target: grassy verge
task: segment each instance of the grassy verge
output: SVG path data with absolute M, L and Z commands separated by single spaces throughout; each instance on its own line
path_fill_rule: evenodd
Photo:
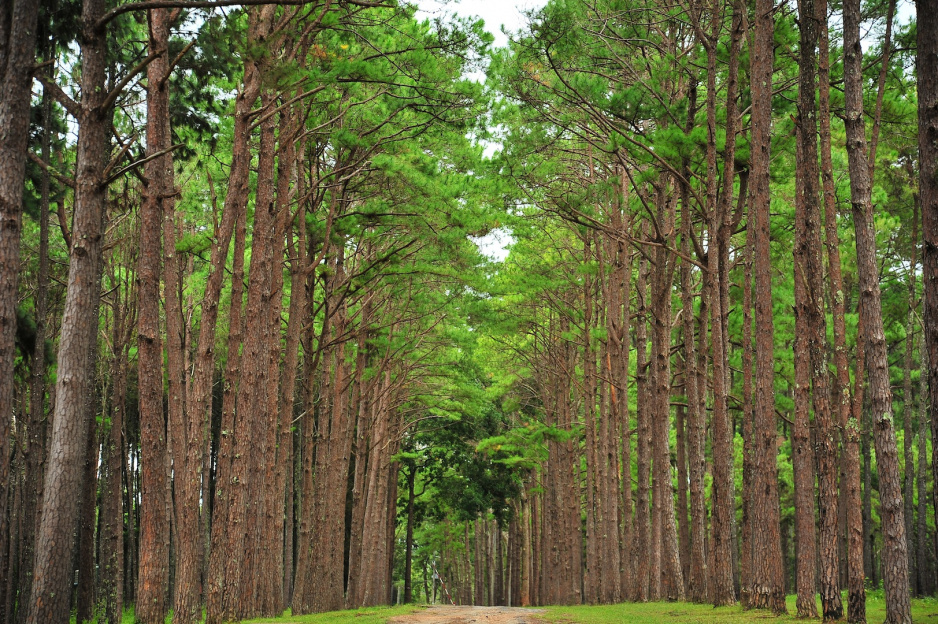
M 245 623 L 296 624 L 347 624 L 351 622 L 355 624 L 384 624 L 389 618 L 414 612 L 419 607 L 414 605 L 386 607 L 377 607 L 304 615 L 291 616 L 288 612 L 279 618 L 251 620 Z
M 788 596 L 789 616 L 777 618 L 766 612 L 744 611 L 738 607 L 714 608 L 710 606 L 687 603 L 629 603 L 614 605 L 582 606 L 560 606 L 542 607 L 537 619 L 550 624 L 657 624 L 663 622 L 678 624 L 741 624 L 761 620 L 770 620 L 777 623 L 806 622 L 795 618 L 795 596 Z M 244 624 L 385 624 L 389 618 L 408 614 L 425 607 L 425 604 L 389 607 L 377 607 L 298 616 L 293 616 L 288 613 L 276 618 L 250 620 Z M 938 597 L 912 601 L 913 623 L 918 624 L 938 624 Z M 867 606 L 867 617 L 869 624 L 879 624 L 885 620 L 885 604 L 881 590 L 868 593 Z M 134 624 L 133 611 L 129 610 L 124 613 L 122 624 Z
M 677 624 L 740 624 L 765 619 L 781 623 L 807 621 L 795 619 L 795 596 L 788 596 L 789 616 L 776 618 L 767 612 L 753 611 L 744 611 L 739 607 L 714 608 L 710 606 L 687 603 L 648 603 L 642 604 L 630 603 L 614 605 L 562 607 L 546 607 L 540 618 L 556 624 L 656 624 L 662 622 Z M 913 621 L 917 624 L 938 624 L 938 599 L 912 600 Z M 885 603 L 881 592 L 871 592 L 867 601 L 867 619 L 870 624 L 879 624 L 885 620 Z

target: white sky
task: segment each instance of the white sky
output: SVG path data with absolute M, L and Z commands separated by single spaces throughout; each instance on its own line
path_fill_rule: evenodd
M 539 8 L 546 4 L 546 0 L 413 0 L 420 8 L 418 15 L 430 18 L 451 13 L 455 13 L 461 16 L 476 16 L 483 19 L 487 30 L 495 36 L 494 46 L 498 47 L 507 45 L 508 38 L 501 32 L 503 26 L 510 32 L 517 31 L 526 23 L 522 11 Z

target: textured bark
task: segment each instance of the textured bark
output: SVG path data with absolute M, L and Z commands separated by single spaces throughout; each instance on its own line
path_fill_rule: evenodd
M 484 582 L 484 567 L 483 562 L 484 542 L 484 531 L 481 516 L 478 516 L 474 523 L 475 536 L 474 543 L 474 564 L 473 568 L 474 576 L 473 587 L 474 591 L 473 604 L 478 605 L 484 605 L 485 601 Z
M 916 477 L 916 489 L 918 493 L 916 559 L 919 572 L 918 576 L 919 584 L 916 589 L 919 596 L 927 596 L 934 592 L 934 579 L 928 555 L 927 508 L 928 491 L 927 486 L 927 439 L 928 433 L 927 402 L 927 355 L 924 345 L 920 345 L 920 382 L 918 424 L 918 459 Z
M 599 488 L 598 443 L 596 412 L 596 361 L 592 346 L 592 332 L 595 320 L 595 289 L 593 276 L 585 275 L 583 281 L 583 298 L 581 306 L 584 315 L 583 326 L 578 347 L 583 375 L 581 390 L 583 405 L 583 428 L 585 435 L 584 449 L 586 462 L 583 480 L 586 492 L 586 524 L 585 567 L 583 582 L 585 603 L 596 604 L 600 598 L 601 573 L 603 554 L 600 548 L 601 533 L 598 526 L 601 520 Z M 582 258 L 587 262 L 592 261 L 593 255 L 590 232 L 582 237 L 584 245 Z
M 621 580 L 620 490 L 617 432 L 619 417 L 611 401 L 612 382 L 616 377 L 612 372 L 609 363 L 611 344 L 607 333 L 607 339 L 599 344 L 598 376 L 600 417 L 599 426 L 599 460 L 601 507 L 602 516 L 600 525 L 602 564 L 600 576 L 601 588 L 601 600 L 606 603 L 620 602 L 622 593 Z M 618 293 L 615 272 L 615 248 L 606 248 L 597 240 L 596 247 L 599 252 L 604 251 L 612 257 L 604 257 L 599 275 L 600 285 L 600 296 L 606 301 L 605 294 L 612 288 Z M 608 315 L 621 314 L 621 308 L 608 309 L 600 304 L 597 327 L 609 327 Z M 510 545 L 511 528 L 509 524 L 509 550 L 506 564 L 510 571 L 511 551 Z M 613 272 L 607 272 L 606 267 L 612 268 Z
M 279 476 L 284 481 L 284 502 L 286 511 L 282 530 L 284 542 L 283 555 L 283 585 L 281 610 L 291 603 L 293 581 L 293 540 L 294 456 L 293 433 L 296 381 L 298 373 L 300 342 L 306 306 L 305 270 L 307 262 L 306 223 L 305 201 L 300 201 L 297 211 L 297 242 L 293 244 L 293 234 L 289 234 L 289 244 L 291 283 L 291 295 L 284 353 L 284 361 L 281 382 L 280 413 L 280 442 L 278 446 Z M 297 157 L 287 149 L 280 158 Z M 302 185 L 302 170 L 298 176 Z M 298 189 L 302 195 L 303 186 Z
M 176 232 L 174 168 L 171 153 L 167 152 L 146 163 L 147 192 L 147 211 L 152 210 L 154 219 L 161 218 L 163 241 L 163 295 L 166 331 L 165 349 L 167 406 L 167 436 L 172 456 L 172 473 L 175 508 L 172 518 L 173 549 L 175 564 L 173 577 L 174 587 L 173 621 L 182 624 L 194 622 L 200 614 L 199 591 L 201 552 L 198 527 L 201 456 L 201 435 L 193 445 L 186 424 L 184 374 L 184 324 L 180 296 L 182 285 L 179 262 L 176 250 Z M 171 22 L 176 15 L 167 9 L 157 9 L 150 12 L 150 51 L 161 55 L 147 66 L 147 155 L 153 156 L 167 151 L 172 142 L 169 114 L 169 70 L 168 45 Z M 158 553 L 152 564 L 169 568 L 169 549 Z M 166 607 L 161 614 L 155 610 L 142 616 L 162 622 Z M 161 374 L 158 381 L 161 393 L 163 385 Z M 167 591 L 165 585 L 154 591 Z M 150 513 L 144 506 L 144 518 Z M 158 469 L 154 462 L 148 469 Z
M 860 434 L 860 442 L 863 458 L 863 472 L 862 476 L 863 486 L 862 506 L 863 546 L 864 568 L 872 583 L 876 585 L 876 564 L 873 550 L 874 532 L 872 522 L 872 452 L 870 440 L 871 416 L 866 399 L 865 344 L 865 324 L 862 308 L 858 307 L 857 342 L 856 347 L 857 359 L 852 409 L 853 426 Z M 862 615 L 865 621 L 865 602 Z
M 245 444 L 252 448 L 261 439 L 252 429 L 255 419 L 240 418 L 240 414 L 261 414 L 259 403 L 248 408 L 246 400 L 243 405 L 240 388 L 249 385 L 241 368 L 248 351 L 246 343 L 243 356 L 239 351 L 242 335 L 241 319 L 232 314 L 230 322 L 228 357 L 225 374 L 225 395 L 223 399 L 222 436 L 217 472 L 205 621 L 210 624 L 244 616 L 242 608 L 253 600 L 242 601 L 242 565 L 247 556 L 253 556 L 253 549 L 245 548 L 245 502 L 248 474 Z M 224 211 L 233 210 L 239 222 L 235 245 L 235 263 L 243 262 L 243 246 L 239 259 L 238 246 L 242 234 L 240 225 L 247 201 L 251 158 L 249 144 L 253 107 L 260 94 L 261 59 L 246 56 L 242 89 L 236 99 L 231 169 Z M 269 34 L 272 8 L 252 9 L 249 19 L 248 42 L 254 42 Z M 263 262 L 264 221 L 268 212 L 258 197 L 254 226 L 260 245 L 258 261 Z M 265 328 L 267 317 L 260 314 L 260 285 L 256 285 L 254 314 L 249 310 L 245 312 L 245 320 L 249 319 Z M 241 308 L 243 289 L 243 267 L 240 278 L 236 270 L 232 292 L 232 310 Z M 268 125 L 266 133 L 268 157 L 272 162 L 272 130 Z M 253 374 L 259 373 L 259 355 L 255 350 Z M 252 273 L 255 259 L 252 251 Z
M 774 6 L 772 0 L 756 0 L 754 33 L 751 54 L 752 117 L 751 122 L 751 198 L 748 241 L 753 247 L 754 287 L 756 335 L 754 417 L 753 428 L 754 450 L 752 513 L 752 525 L 761 529 L 753 532 L 753 552 L 750 607 L 769 609 L 776 613 L 786 612 L 783 566 L 780 539 L 780 515 L 777 481 L 777 437 L 774 404 L 774 325 L 772 307 L 772 278 L 770 244 L 770 206 L 769 183 L 773 58 Z
M 726 131 L 726 154 L 722 202 L 718 200 L 716 125 L 716 47 L 720 26 L 717 11 L 713 11 L 712 35 L 707 46 L 707 183 L 707 203 L 710 216 L 709 232 L 715 243 L 708 251 L 708 283 L 711 299 L 711 334 L 713 409 L 711 424 L 713 462 L 712 508 L 712 562 L 709 591 L 714 606 L 727 606 L 736 602 L 733 574 L 734 545 L 732 539 L 735 514 L 735 501 L 733 477 L 733 443 L 727 403 L 728 391 L 726 360 L 729 342 L 726 330 L 722 300 L 728 260 L 726 221 L 733 192 L 736 114 L 728 110 L 727 115 L 729 120 Z M 738 40 L 735 40 L 727 90 L 730 107 L 735 109 L 738 62 Z
M 367 537 L 362 554 L 360 589 L 360 598 L 354 606 L 373 606 L 389 603 L 391 579 L 388 563 L 391 556 L 389 538 L 393 533 L 393 518 L 389 517 L 389 510 L 393 507 L 396 511 L 396 501 L 392 501 L 392 476 L 397 475 L 397 468 L 390 458 L 397 452 L 398 439 L 397 418 L 393 410 L 393 388 L 390 371 L 385 370 L 378 391 L 373 433 L 369 447 L 368 478 L 363 534 Z
M 938 30 L 938 2 L 934 0 L 916 0 L 917 26 L 917 89 L 919 132 L 919 191 L 922 216 L 923 250 L 923 292 L 924 348 L 928 355 L 928 401 L 933 445 L 938 444 L 938 38 L 932 35 Z M 932 475 L 938 474 L 938 455 L 933 446 L 932 461 Z M 938 518 L 938 494 L 933 494 L 932 500 L 936 518 Z M 935 541 L 935 559 L 938 560 L 938 535 Z
M 750 608 L 749 599 L 751 584 L 751 573 L 753 562 L 752 488 L 754 455 L 753 440 L 753 368 L 752 320 L 753 296 L 752 273 L 752 245 L 747 245 L 744 251 L 743 297 L 742 360 L 743 375 L 742 418 L 743 453 L 742 472 L 742 519 L 740 575 L 740 601 L 743 608 Z
M 163 412 L 163 359 L 159 329 L 161 256 L 160 232 L 164 213 L 164 196 L 170 194 L 164 180 L 167 168 L 161 157 L 147 163 L 145 170 L 147 181 L 145 200 L 141 210 L 141 234 L 139 278 L 139 385 L 141 432 L 142 507 L 140 533 L 139 584 L 135 616 L 143 624 L 162 623 L 168 611 L 167 592 L 169 582 L 170 498 L 168 463 L 168 435 Z M 170 63 L 166 58 L 171 16 L 169 9 L 155 9 L 149 12 L 150 52 L 162 55 L 148 65 L 147 124 L 147 150 L 150 155 L 157 154 L 169 145 L 169 103 L 166 83 L 160 85 Z M 170 395 L 171 410 L 177 405 Z
M 914 496 L 915 474 L 913 458 L 913 448 L 915 437 L 912 426 L 912 416 L 914 408 L 911 373 L 915 340 L 914 333 L 915 282 L 918 230 L 917 202 L 913 207 L 913 222 L 911 234 L 911 252 L 909 258 L 910 269 L 908 279 L 908 308 L 905 329 L 905 345 L 903 363 L 903 390 L 902 399 L 903 421 L 903 496 L 905 523 L 909 557 L 910 590 L 915 592 L 918 582 L 918 570 L 917 561 L 914 555 L 916 542 L 914 516 Z
M 96 325 L 106 197 L 105 170 L 108 160 L 112 109 L 106 99 L 105 34 L 95 27 L 105 8 L 103 0 L 85 0 L 82 12 L 82 99 L 79 111 L 79 131 L 77 144 L 75 197 L 68 279 L 59 345 L 55 406 L 42 504 L 43 512 L 38 532 L 32 595 L 29 599 L 27 623 L 32 624 L 66 621 L 69 611 L 72 534 L 77 511 L 87 436 L 83 413 L 91 387 L 93 368 L 89 361 L 92 345 L 96 340 Z
M 827 7 L 827 0 L 816 0 L 815 7 L 819 22 L 819 60 L 818 71 L 819 93 L 819 120 L 821 151 L 821 171 L 825 217 L 825 233 L 828 261 L 829 297 L 834 339 L 833 351 L 836 374 L 832 379 L 831 398 L 843 435 L 841 498 L 847 541 L 846 569 L 848 590 L 848 620 L 852 622 L 865 622 L 865 579 L 863 559 L 863 527 L 860 482 L 859 431 L 856 421 L 851 429 L 847 429 L 851 414 L 851 403 L 849 387 L 849 372 L 846 343 L 845 302 L 839 244 L 836 200 L 833 173 L 830 118 L 830 61 Z M 863 377 L 862 367 L 857 367 L 858 380 Z
M 689 575 L 690 547 L 688 492 L 688 476 L 686 442 L 686 406 L 678 404 L 676 408 L 675 423 L 677 472 L 678 483 L 676 513 L 678 521 L 678 537 L 681 563 L 682 567 L 682 577 L 685 581 L 685 594 L 687 590 L 687 584 Z M 680 401 L 683 397 L 678 395 L 671 398 Z
M 797 614 L 799 618 L 817 618 L 817 609 L 815 596 L 818 584 L 817 569 L 817 535 L 815 525 L 815 456 L 811 438 L 810 416 L 811 368 L 809 357 L 809 341 L 813 328 L 811 324 L 814 300 L 808 284 L 808 245 L 809 211 L 817 209 L 817 154 L 812 159 L 811 153 L 816 137 L 814 43 L 816 32 L 812 0 L 799 0 L 798 5 L 800 25 L 800 75 L 797 125 L 795 225 L 795 240 L 793 250 L 795 331 L 793 360 L 795 375 L 794 400 L 795 409 L 792 433 L 792 459 L 795 512 Z
M 839 464 L 838 459 L 837 429 L 832 416 L 827 355 L 827 332 L 824 305 L 824 268 L 821 255 L 822 251 L 819 188 L 816 91 L 817 59 L 815 52 L 819 39 L 819 17 L 813 0 L 800 0 L 799 9 L 801 24 L 799 111 L 800 138 L 803 165 L 797 169 L 803 174 L 802 205 L 804 305 L 799 308 L 806 321 L 805 344 L 811 372 L 812 403 L 814 410 L 816 429 L 815 439 L 818 474 L 818 485 L 820 589 L 823 620 L 840 620 L 843 616 L 839 574 L 838 495 Z
M 693 309 L 693 296 L 691 279 L 692 269 L 689 262 L 681 261 L 681 292 L 683 307 L 682 320 L 683 324 L 685 389 L 688 404 L 687 419 L 687 446 L 690 499 L 690 560 L 687 592 L 689 600 L 701 603 L 707 601 L 709 574 L 705 552 L 707 517 L 704 483 L 705 460 L 704 451 L 705 426 L 702 414 L 700 410 L 696 347 L 695 342 L 695 317 Z M 692 210 L 689 202 L 682 201 L 682 253 L 689 258 L 691 248 Z
M 32 0 L 12 0 L 0 9 L 0 75 L 0 156 L 0 459 L 0 534 L 6 535 L 7 503 L 9 496 L 9 470 L 11 418 L 14 412 L 14 370 L 16 326 L 17 284 L 25 168 L 27 153 L 32 67 L 34 62 L 39 3 Z
M 407 521 L 405 537 L 405 557 L 404 590 L 403 603 L 408 604 L 413 601 L 413 588 L 412 584 L 413 564 L 413 553 L 414 513 L 415 487 L 416 474 L 417 470 L 415 465 L 411 465 L 407 474 Z
M 807 341 L 809 305 L 806 281 L 806 239 L 805 198 L 803 127 L 799 127 L 796 211 L 794 258 L 795 336 L 793 360 L 795 375 L 794 400 L 795 411 L 792 432 L 792 460 L 795 513 L 797 614 L 799 618 L 816 618 L 818 614 L 815 597 L 817 585 L 817 538 L 815 526 L 814 484 L 815 478 L 815 459 L 811 441 L 810 418 L 810 366 Z
M 265 531 L 269 519 L 265 494 L 265 484 L 273 484 L 273 459 L 275 450 L 278 413 L 269 409 L 268 392 L 277 392 L 276 381 L 269 388 L 270 335 L 279 333 L 279 322 L 274 328 L 272 311 L 276 309 L 278 322 L 281 303 L 280 274 L 274 275 L 275 252 L 282 249 L 276 237 L 277 207 L 274 198 L 275 117 L 271 117 L 261 123 L 250 268 L 245 313 L 246 324 L 237 399 L 237 412 L 247 417 L 239 418 L 234 430 L 236 451 L 231 461 L 231 478 L 236 485 L 230 503 L 226 571 L 226 611 L 241 618 L 269 615 L 261 606 L 258 584 L 266 574 L 261 540 L 276 538 Z M 261 92 L 262 107 L 273 105 L 273 95 Z
M 327 305 L 324 313 L 329 320 L 328 332 L 324 329 L 323 336 L 331 345 L 324 354 L 323 361 L 329 376 L 322 389 L 323 400 L 315 432 L 315 476 L 308 491 L 304 488 L 304 501 L 310 505 L 310 521 L 315 520 L 316 530 L 311 539 L 308 568 L 303 569 L 304 581 L 298 578 L 293 601 L 293 612 L 297 614 L 341 609 L 345 602 L 343 573 L 344 565 L 345 503 L 354 423 L 347 407 L 348 394 L 345 390 L 350 376 L 349 366 L 345 361 L 345 343 L 335 341 L 348 330 L 347 308 L 335 288 L 345 280 L 345 259 L 342 244 L 335 244 L 330 251 L 328 262 L 332 270 L 326 287 Z
M 232 209 L 237 221 L 234 244 L 231 299 L 227 345 L 228 356 L 224 373 L 221 426 L 216 465 L 216 478 L 212 520 L 206 603 L 206 622 L 219 622 L 223 616 L 225 580 L 225 562 L 228 558 L 223 555 L 227 535 L 230 500 L 231 459 L 234 452 L 235 400 L 239 378 L 243 329 L 244 262 L 246 231 L 246 205 L 233 202 Z M 239 178 L 233 178 L 229 186 L 236 182 Z M 247 160 L 243 173 L 247 174 Z
M 636 463 L 637 469 L 637 493 L 635 519 L 636 531 L 635 554 L 633 559 L 636 563 L 635 600 L 643 603 L 650 598 L 650 583 L 649 554 L 651 550 L 651 531 L 649 502 L 650 496 L 650 470 L 651 448 L 647 383 L 648 365 L 646 356 L 647 342 L 647 322 L 646 309 L 648 262 L 643 256 L 639 263 L 638 276 L 636 284 L 636 317 L 634 329 L 634 337 L 636 353 L 636 375 L 637 397 L 636 401 L 637 433 Z
M 21 446 L 25 465 L 23 507 L 23 526 L 20 541 L 20 563 L 17 590 L 21 606 L 27 602 L 30 595 L 33 575 L 36 530 L 41 512 L 40 504 L 42 499 L 43 475 L 46 458 L 46 432 L 48 428 L 45 407 L 46 381 L 46 348 L 48 306 L 47 297 L 49 278 L 49 238 L 50 174 L 45 169 L 42 174 L 40 193 L 40 228 L 39 265 L 35 298 L 35 314 L 36 330 L 34 347 L 31 358 L 30 379 L 30 402 L 25 444 Z M 44 87 L 42 103 L 42 135 L 41 158 L 45 163 L 50 160 L 52 97 Z M 25 620 L 26 609 L 20 608 L 15 612 L 19 623 Z
M 77 554 L 78 572 L 78 582 L 76 592 L 76 623 L 81 624 L 91 622 L 94 616 L 95 590 L 95 522 L 97 498 L 97 470 L 99 462 L 96 419 L 98 403 L 95 391 L 91 391 L 87 398 L 85 422 L 88 429 L 84 464 L 82 468 L 82 487 L 78 526 L 78 550 Z M 97 349 L 95 345 L 90 356 L 91 364 L 94 368 L 97 358 Z
M 124 513 L 122 480 L 124 412 L 126 403 L 128 355 L 135 318 L 131 308 L 135 304 L 131 293 L 123 301 L 119 296 L 113 307 L 113 336 L 111 359 L 111 403 L 108 435 L 104 442 L 102 465 L 104 484 L 102 488 L 102 525 L 100 545 L 102 555 L 101 570 L 101 593 L 104 603 L 104 614 L 107 624 L 119 624 L 123 615 L 124 535 Z M 130 284 L 125 284 L 126 292 L 130 290 Z
M 659 485 L 655 498 L 660 497 L 661 509 L 661 595 L 669 600 L 683 601 L 685 596 L 678 541 L 674 502 L 674 492 L 670 458 L 670 415 L 671 379 L 672 287 L 676 257 L 663 246 L 673 247 L 675 197 L 669 198 L 667 192 L 670 179 L 662 175 L 660 180 L 657 200 L 658 222 L 662 232 L 671 234 L 671 239 L 662 240 L 656 255 L 652 302 L 654 387 L 651 393 L 654 403 L 652 415 L 654 470 Z
M 607 395 L 608 409 L 607 418 L 611 421 L 606 425 L 607 453 L 613 454 L 609 459 L 606 496 L 615 500 L 605 502 L 610 505 L 605 530 L 619 543 L 612 545 L 618 552 L 609 557 L 612 574 L 617 574 L 618 580 L 614 587 L 614 602 L 620 602 L 630 597 L 632 588 L 632 517 L 630 425 L 628 406 L 628 387 L 630 342 L 629 337 L 629 295 L 631 276 L 631 255 L 625 243 L 630 231 L 622 213 L 627 204 L 628 190 L 626 173 L 620 170 L 619 189 L 614 202 L 609 209 L 609 224 L 619 234 L 620 238 L 607 237 L 604 252 L 608 266 L 605 283 L 605 322 L 608 338 L 604 354 L 601 358 L 608 382 Z M 513 604 L 521 604 L 513 597 Z
M 860 8 L 858 0 L 848 0 L 844 4 L 845 127 L 857 252 L 857 268 L 861 307 L 865 325 L 865 347 L 879 482 L 883 536 L 884 587 L 887 606 L 887 624 L 904 624 L 911 622 L 909 593 L 908 558 L 898 461 L 898 453 L 893 422 L 887 352 L 884 333 L 872 211 L 870 170 L 867 158 L 863 104 L 862 55 L 860 39 Z

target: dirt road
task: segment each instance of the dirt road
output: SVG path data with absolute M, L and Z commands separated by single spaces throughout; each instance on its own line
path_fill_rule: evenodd
M 395 617 L 388 620 L 388 624 L 534 624 L 536 615 L 540 610 L 505 607 L 461 606 L 433 606 L 413 614 Z

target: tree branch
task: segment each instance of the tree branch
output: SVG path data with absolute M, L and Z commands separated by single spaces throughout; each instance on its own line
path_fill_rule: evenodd
M 184 143 L 180 143 L 148 156 L 122 168 L 106 179 L 104 183 L 105 187 L 113 181 L 125 173 L 161 156 L 166 154 L 185 145 Z
M 183 9 L 270 5 L 291 6 L 299 6 L 309 4 L 316 0 L 163 0 L 153 0 L 133 2 L 116 7 L 105 14 L 94 26 L 99 29 L 104 27 L 115 18 L 125 13 L 160 8 L 179 8 Z M 354 0 L 345 0 L 349 4 L 362 7 L 388 7 L 392 6 L 384 1 Z
M 74 180 L 57 171 L 51 167 L 51 165 L 43 160 L 31 151 L 29 151 L 28 155 L 31 160 L 63 184 L 73 189 L 75 185 Z
M 162 54 L 162 51 L 155 51 L 149 55 L 129 72 L 124 77 L 108 94 L 101 106 L 101 110 L 106 110 L 112 105 L 123 90 L 134 78 L 145 70 L 148 65 Z
M 41 72 L 34 72 L 33 77 L 40 82 L 53 98 L 61 104 L 74 118 L 79 119 L 81 112 L 81 105 L 65 93 L 58 84 L 51 80 Z M 37 66 L 36 70 L 42 67 Z
M 189 42 L 177 56 L 169 65 L 164 76 L 160 80 L 159 86 L 162 87 L 171 75 L 176 66 L 184 56 L 195 44 L 197 40 L 195 39 Z

